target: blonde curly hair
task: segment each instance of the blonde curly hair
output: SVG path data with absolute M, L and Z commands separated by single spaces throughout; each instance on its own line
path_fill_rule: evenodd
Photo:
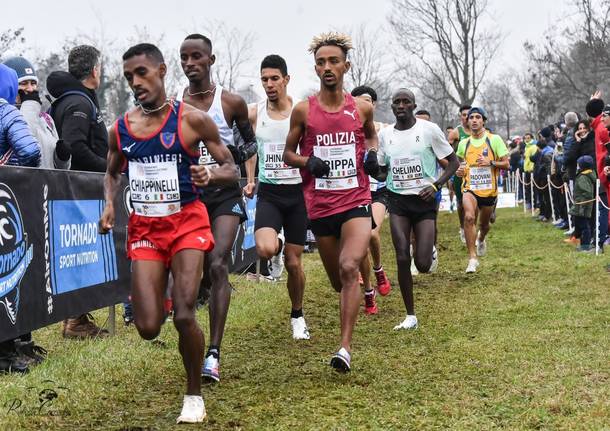
M 324 33 L 318 35 L 313 38 L 309 46 L 308 51 L 314 55 L 320 47 L 327 46 L 337 46 L 347 55 L 348 51 L 353 48 L 352 40 L 350 36 L 346 34 L 333 31 Z

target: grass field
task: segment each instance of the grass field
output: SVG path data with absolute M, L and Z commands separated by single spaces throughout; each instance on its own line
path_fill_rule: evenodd
M 411 332 L 396 332 L 391 329 L 404 318 L 404 309 L 397 285 L 389 296 L 379 299 L 380 314 L 370 317 L 361 315 L 355 332 L 351 375 L 338 375 L 327 364 L 338 343 L 338 297 L 329 286 L 318 255 L 306 255 L 305 315 L 313 338 L 308 342 L 294 342 L 290 335 L 288 298 L 284 284 L 252 284 L 238 277 L 222 353 L 221 384 L 203 387 L 209 417 L 201 427 L 173 425 L 180 409 L 185 377 L 177 348 L 177 335 L 172 325 L 165 324 L 161 337 L 168 345 L 160 348 L 140 340 L 134 328 L 121 327 L 113 339 L 83 342 L 63 341 L 58 324 L 33 333 L 36 341 L 49 350 L 49 359 L 26 376 L 0 376 L 0 430 L 153 430 L 206 428 L 211 430 L 254 429 L 376 430 L 435 429 L 481 430 L 502 429 L 610 429 L 610 276 L 604 270 L 609 258 L 578 254 L 562 242 L 563 235 L 553 227 L 535 222 L 518 210 L 501 210 L 489 238 L 488 251 L 476 275 L 465 275 L 466 253 L 457 235 L 456 215 L 442 214 L 439 219 L 440 265 L 438 273 L 416 277 L 416 305 L 420 328 Z M 384 225 L 384 262 L 392 280 L 397 280 L 388 226 Z M 39 392 L 52 388 L 59 396 L 41 407 Z M 207 310 L 199 310 L 199 320 L 207 332 Z M 106 311 L 96 312 L 97 320 L 105 320 Z

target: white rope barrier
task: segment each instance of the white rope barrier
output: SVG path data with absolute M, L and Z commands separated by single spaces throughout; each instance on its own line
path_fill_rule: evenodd
M 599 254 L 599 233 L 600 228 L 599 223 L 599 207 L 600 199 L 599 195 L 600 183 L 599 177 L 596 181 L 595 205 L 596 214 L 595 215 L 595 226 L 596 224 L 595 233 L 595 255 L 598 256 Z
M 567 216 L 568 222 L 569 231 L 572 231 L 572 219 L 570 215 L 570 201 L 568 197 L 569 189 L 569 185 L 566 183 L 564 183 L 565 195 L 566 212 Z
M 523 204 L 523 209 L 524 213 L 527 213 L 526 202 L 526 197 L 525 199 L 526 194 L 525 187 L 526 186 L 525 179 L 525 173 L 522 173 L 520 177 L 519 178 L 521 181 L 522 188 Z
M 554 208 L 552 192 L 552 188 L 550 187 L 551 181 L 550 175 L 547 175 L 547 184 L 549 195 L 551 209 L 552 221 L 554 224 L 557 221 Z

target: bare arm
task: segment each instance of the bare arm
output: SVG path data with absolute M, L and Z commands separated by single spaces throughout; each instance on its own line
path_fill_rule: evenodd
M 257 143 L 254 130 L 250 120 L 249 109 L 242 97 L 236 95 L 232 95 L 234 99 L 231 102 L 234 114 L 233 120 L 238 129 L 243 141 L 243 143 L 237 148 L 240 160 L 235 160 L 236 163 L 242 163 L 254 156 L 257 152 Z
M 228 148 L 221 143 L 217 126 L 212 119 L 208 115 L 201 111 L 194 109 L 187 112 L 183 116 L 183 121 L 186 121 L 188 127 L 183 128 L 187 142 L 197 143 L 201 141 L 204 142 L 210 154 L 219 165 L 217 168 L 210 170 L 201 165 L 195 165 L 191 166 L 191 172 L 194 184 L 199 187 L 207 186 L 210 183 L 223 185 L 235 183 L 239 178 L 239 171 Z
M 115 219 L 114 202 L 115 197 L 119 190 L 121 175 L 121 169 L 125 162 L 124 155 L 119 150 L 115 132 L 116 122 L 114 126 L 109 128 L 108 135 L 108 147 L 106 172 L 104 178 L 104 189 L 105 207 L 99 223 L 100 233 L 108 233 L 114 226 Z
M 295 151 L 305 130 L 305 125 L 307 114 L 307 107 L 306 102 L 300 102 L 294 109 L 290 118 L 290 129 L 286 139 L 286 143 L 283 158 L 284 162 L 288 165 L 294 167 L 305 168 L 309 157 L 300 155 Z
M 252 198 L 254 194 L 255 186 L 255 176 L 256 166 L 258 154 L 256 154 L 247 160 L 244 164 L 246 172 L 247 184 L 243 188 L 244 193 L 248 198 Z M 257 104 L 253 104 L 248 107 L 248 118 L 253 131 L 256 132 L 257 114 Z

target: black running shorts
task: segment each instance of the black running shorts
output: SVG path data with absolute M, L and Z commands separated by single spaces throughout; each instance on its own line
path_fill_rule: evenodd
M 373 229 L 375 227 L 370 204 L 369 205 L 359 206 L 343 212 L 325 217 L 311 220 L 311 229 L 315 236 L 333 236 L 337 238 L 341 238 L 341 230 L 344 223 L 351 219 L 359 217 L 367 217 L 371 219 L 371 225 Z
M 376 191 L 372 191 L 371 194 L 372 199 L 372 203 L 380 203 L 387 207 L 388 206 L 387 197 L 387 188 L 385 187 Z
M 301 184 L 279 185 L 268 184 L 260 182 L 258 186 L 255 225 L 255 231 L 261 228 L 272 228 L 279 232 L 283 227 L 286 243 L 298 245 L 305 245 L 308 223 L 307 213 Z
M 436 221 L 437 215 L 437 205 L 436 200 L 429 201 L 425 201 L 417 195 L 403 195 L 388 191 L 388 205 L 389 213 L 392 214 L 409 218 L 412 224 L 415 224 L 422 220 L 431 219 Z
M 477 195 L 472 191 L 468 190 L 464 192 L 470 194 L 474 196 L 477 202 L 478 207 L 491 207 L 495 206 L 497 201 L 497 197 L 481 197 Z
M 221 215 L 230 215 L 239 217 L 242 224 L 247 219 L 247 215 L 242 194 L 242 190 L 238 182 L 234 184 L 226 187 L 218 187 L 214 186 L 204 188 L 202 193 L 201 200 L 206 206 L 209 216 L 211 222 Z

